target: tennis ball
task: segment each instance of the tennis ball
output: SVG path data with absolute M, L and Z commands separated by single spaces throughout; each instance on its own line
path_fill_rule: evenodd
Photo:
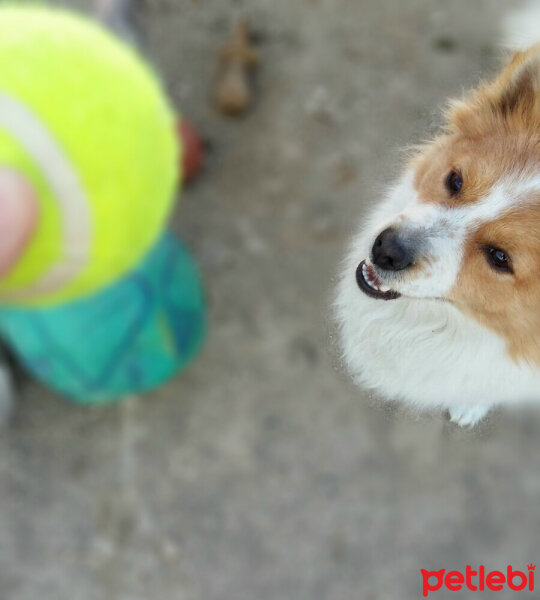
M 156 76 L 134 51 L 93 22 L 64 10 L 32 6 L 0 5 L 0 167 L 15 169 L 25 177 L 36 193 L 39 206 L 39 218 L 31 239 L 14 265 L 0 281 L 0 303 L 25 306 L 46 305 L 69 301 L 94 292 L 113 282 L 136 265 L 155 243 L 164 227 L 173 202 L 178 177 L 179 151 L 175 117 Z

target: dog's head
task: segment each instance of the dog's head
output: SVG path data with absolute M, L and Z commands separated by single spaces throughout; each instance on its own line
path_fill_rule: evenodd
M 432 142 L 423 146 L 411 161 L 404 175 L 388 199 L 388 204 L 397 208 L 396 213 L 374 225 L 366 256 L 359 256 L 356 277 L 359 288 L 366 294 L 380 300 L 396 300 L 401 296 L 448 301 L 505 337 L 513 354 L 540 361 L 540 44 L 525 52 L 518 52 L 495 81 L 481 87 L 465 99 L 452 103 L 444 133 Z M 530 341 L 533 333 L 536 337 L 534 356 Z

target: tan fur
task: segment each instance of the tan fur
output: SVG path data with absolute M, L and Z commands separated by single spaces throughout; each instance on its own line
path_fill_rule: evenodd
M 414 185 L 418 192 L 420 202 L 434 202 L 451 207 L 473 203 L 487 194 L 494 184 L 509 173 L 521 176 L 532 175 L 540 170 L 540 145 L 538 135 L 533 136 L 526 132 L 518 132 L 514 135 L 510 135 L 500 128 L 495 127 L 482 137 L 472 138 L 458 132 L 441 137 L 418 157 L 414 159 L 415 177 Z M 461 192 L 455 197 L 450 196 L 445 186 L 446 178 L 451 170 L 458 170 L 462 176 L 464 184 Z
M 495 129 L 501 129 L 511 135 L 538 133 L 540 126 L 540 42 L 525 52 L 516 52 L 500 75 L 493 82 L 482 85 L 464 100 L 451 102 L 448 114 L 448 133 L 460 133 L 472 139 L 488 135 Z
M 532 204 L 518 208 L 502 217 L 481 226 L 471 234 L 467 241 L 462 268 L 449 298 L 461 309 L 507 340 L 509 352 L 513 358 L 520 358 L 540 365 L 540 194 Z M 486 259 L 484 247 L 493 246 L 504 249 L 512 258 L 513 273 L 500 272 L 492 268 Z
M 451 104 L 445 133 L 422 151 L 412 162 L 416 172 L 415 185 L 421 201 L 439 203 L 452 208 L 473 203 L 487 194 L 496 182 L 507 177 L 517 177 L 521 180 L 540 175 L 540 43 L 526 52 L 517 52 L 496 80 L 481 86 L 466 98 Z M 495 331 L 507 341 L 509 353 L 514 359 L 522 359 L 540 365 L 540 193 L 490 222 L 483 224 L 470 234 L 466 244 L 461 271 L 448 299 L 485 326 Z M 485 246 L 502 249 L 512 257 L 513 274 L 493 270 L 486 259 Z M 463 189 L 452 198 L 445 186 L 445 179 L 451 170 L 458 170 L 463 176 Z
M 421 201 L 442 203 L 451 206 L 474 202 L 488 191 L 495 182 L 510 172 L 514 174 L 532 173 L 538 170 L 540 163 L 540 43 L 525 52 L 516 52 L 500 75 L 493 82 L 482 85 L 463 99 L 451 102 L 447 115 L 448 119 L 444 134 L 423 149 L 412 163 L 416 171 L 415 185 Z M 444 184 L 446 177 L 451 170 L 457 170 L 462 174 L 465 184 L 461 193 L 454 198 L 450 198 Z

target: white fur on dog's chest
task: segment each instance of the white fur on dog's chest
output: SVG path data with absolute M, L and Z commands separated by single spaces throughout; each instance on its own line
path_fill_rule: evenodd
M 402 299 L 387 302 L 366 297 L 358 288 L 352 275 L 353 271 L 348 269 L 349 276 L 342 280 L 337 305 L 344 355 L 349 370 L 360 385 L 375 390 L 390 400 L 400 400 L 419 408 L 483 407 L 488 408 L 497 404 L 540 400 L 540 369 L 516 364 L 507 354 L 504 341 L 496 335 L 462 314 L 450 304 L 438 301 Z

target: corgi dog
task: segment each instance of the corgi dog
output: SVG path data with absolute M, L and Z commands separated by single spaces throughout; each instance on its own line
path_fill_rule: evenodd
M 415 151 L 398 181 L 375 208 L 353 240 L 342 270 L 336 303 L 342 353 L 348 369 L 357 383 L 388 399 L 402 401 L 419 410 L 448 409 L 451 420 L 462 426 L 474 426 L 495 406 L 540 401 L 540 42 L 514 53 L 495 80 L 482 84 L 462 99 L 449 102 L 441 134 Z M 533 22 L 527 21 L 540 41 L 540 11 L 533 12 Z

